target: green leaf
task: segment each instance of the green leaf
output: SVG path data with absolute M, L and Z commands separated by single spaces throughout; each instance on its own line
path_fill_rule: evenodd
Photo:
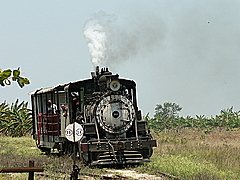
M 6 70 L 4 70 L 1 74 L 0 72 L 0 77 L 2 80 L 6 79 L 11 76 L 12 70 L 8 69 Z
M 1 86 L 5 86 L 5 84 L 4 84 L 2 79 L 0 77 L 0 82 Z
M 17 81 L 19 86 L 22 88 L 26 85 L 24 84 L 30 84 L 30 82 L 28 78 L 24 78 L 20 76 L 20 68 L 16 69 L 12 71 L 11 69 L 4 70 L 0 69 L 0 84 L 1 86 L 10 85 L 11 83 L 10 79 L 9 78 L 13 72 L 12 81 Z
M 15 78 L 19 76 L 20 74 L 20 70 L 14 70 L 13 73 L 13 77 Z
M 17 80 L 17 77 L 12 77 L 12 80 L 15 81 Z
M 26 84 L 30 84 L 30 82 L 28 78 L 23 78 L 23 82 Z
M 24 78 L 20 77 L 18 77 L 17 81 L 20 87 L 23 88 L 24 86 Z

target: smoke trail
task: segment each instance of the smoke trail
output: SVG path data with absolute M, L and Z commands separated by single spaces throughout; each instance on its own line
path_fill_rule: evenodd
M 111 25 L 112 21 L 116 18 L 115 15 L 109 15 L 102 11 L 98 12 L 99 13 L 94 14 L 92 18 L 88 20 L 85 24 L 83 32 L 88 46 L 91 57 L 91 60 L 94 66 L 94 67 L 99 66 L 104 66 L 104 59 L 105 61 L 107 50 L 108 52 L 107 46 L 107 42 L 108 38 L 107 35 L 111 30 Z
M 114 15 L 108 14 L 102 11 L 98 12 L 99 13 L 94 14 L 92 18 L 85 23 L 84 30 L 84 35 L 86 39 L 89 50 L 91 56 L 91 60 L 94 66 L 107 66 L 112 67 L 117 65 L 127 60 L 132 59 L 138 54 L 145 55 L 151 53 L 156 47 L 158 50 L 160 44 L 164 37 L 165 33 L 165 26 L 163 22 L 156 16 L 146 13 L 144 15 L 135 13 L 125 19 L 121 19 L 121 21 Z
M 139 13 L 135 12 L 136 13 L 132 14 L 124 19 L 119 20 L 112 29 L 113 31 L 109 35 L 111 42 L 109 45 L 108 51 L 106 57 L 106 64 L 110 67 L 117 66 L 127 60 L 134 60 L 135 58 L 144 57 L 145 60 L 149 60 L 149 56 L 152 52 L 157 50 L 159 52 L 162 48 L 161 44 L 165 36 L 166 27 L 162 20 L 155 15 L 150 12 L 143 12 Z

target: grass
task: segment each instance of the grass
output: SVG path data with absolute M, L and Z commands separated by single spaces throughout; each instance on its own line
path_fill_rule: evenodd
M 35 176 L 35 180 L 52 179 L 69 179 L 73 164 L 73 160 L 67 156 L 63 156 L 59 157 L 58 154 L 44 155 L 36 148 L 34 140 L 31 139 L 31 137 L 26 137 L 16 138 L 6 137 L 0 136 L 0 167 L 28 167 L 29 160 L 35 160 L 35 167 L 44 167 L 44 174 L 48 175 L 48 177 Z M 27 179 L 28 175 L 27 173 L 14 173 L 10 174 L 6 173 L 0 173 L 0 180 L 8 180 L 12 179 L 17 180 Z M 77 165 L 81 168 L 81 172 L 87 173 L 102 174 L 103 170 L 99 169 L 97 170 L 91 169 L 85 166 L 78 161 L 77 160 Z M 78 177 L 81 178 L 81 176 Z
M 198 180 L 213 179 L 220 180 L 239 179 L 240 173 L 239 169 L 240 165 L 240 160 L 239 162 L 240 154 L 240 140 L 239 138 L 240 134 L 240 130 L 232 131 L 221 131 L 218 129 L 212 132 L 206 134 L 204 131 L 190 130 L 184 129 L 182 133 L 177 133 L 174 131 L 162 132 L 154 136 L 158 141 L 158 147 L 154 149 L 154 153 L 151 159 L 151 162 L 137 168 L 139 171 L 148 172 L 154 172 L 154 170 L 162 171 L 176 176 L 177 177 L 185 179 L 200 179 Z
M 156 134 L 153 133 L 154 138 L 158 140 L 158 147 L 154 148 L 154 152 L 150 163 L 145 163 L 139 167 L 135 167 L 135 170 L 151 174 L 158 173 L 155 171 L 161 171 L 176 176 L 176 177 L 191 180 L 237 180 L 240 176 L 240 130 L 229 131 L 218 129 L 210 131 L 212 132 L 189 129 L 183 129 L 180 131 L 167 131 Z M 57 154 L 48 155 L 43 155 L 39 150 L 35 148 L 35 142 L 29 137 L 13 138 L 0 136 L 0 167 L 27 167 L 29 160 L 35 160 L 35 167 L 44 167 L 44 174 L 48 174 L 48 178 L 34 175 L 36 180 L 49 179 L 69 179 L 72 169 L 73 161 L 67 156 L 58 157 Z M 90 169 L 77 160 L 77 163 L 83 173 L 91 173 L 99 175 L 105 173 L 104 169 Z M 0 174 L 0 180 L 17 179 L 27 179 L 28 174 L 13 173 L 15 174 Z M 79 176 L 79 178 L 84 178 L 83 176 Z

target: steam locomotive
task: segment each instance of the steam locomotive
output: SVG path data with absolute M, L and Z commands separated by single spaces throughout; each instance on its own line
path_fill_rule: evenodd
M 137 104 L 136 89 L 136 85 L 134 81 L 120 78 L 118 74 L 113 75 L 107 68 L 102 68 L 100 71 L 98 66 L 95 72 L 91 72 L 92 78 L 55 86 L 50 88 L 38 89 L 30 93 L 33 113 L 33 136 L 39 149 L 43 152 L 48 153 L 52 150 L 57 149 L 59 153 L 77 156 L 85 163 L 91 165 L 107 165 L 118 164 L 122 165 L 131 164 L 138 164 L 142 162 L 148 162 L 153 151 L 153 147 L 156 147 L 156 141 L 152 137 L 147 128 L 147 122 L 141 119 L 141 112 L 138 108 Z M 83 135 L 80 141 L 76 142 L 69 141 L 66 137 L 66 126 L 76 122 L 83 127 Z

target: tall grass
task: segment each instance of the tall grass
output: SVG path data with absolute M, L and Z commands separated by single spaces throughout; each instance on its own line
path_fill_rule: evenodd
M 158 147 L 154 148 L 154 152 L 150 163 L 146 163 L 136 168 L 138 171 L 145 172 L 152 174 L 157 173 L 156 171 L 162 171 L 173 175 L 180 178 L 191 180 L 237 180 L 240 176 L 240 170 L 239 172 L 240 162 L 239 160 L 240 156 L 240 130 L 232 131 L 228 131 L 218 128 L 209 133 L 195 129 L 183 129 L 179 131 L 170 130 L 156 133 L 153 133 L 154 139 L 157 139 L 158 143 Z M 35 142 L 29 137 L 6 137 L 0 136 L 0 167 L 28 167 L 28 160 L 35 160 L 35 167 L 44 167 L 44 173 L 50 176 L 44 179 L 69 179 L 72 169 L 73 161 L 67 156 L 58 156 L 58 154 L 51 154 L 50 156 L 42 155 L 40 151 L 35 148 Z M 77 165 L 81 168 L 81 172 L 85 172 L 97 174 L 104 173 L 104 170 L 98 169 L 91 169 L 85 166 L 79 161 L 77 161 Z M 17 174 L 12 175 L 8 174 L 0 174 L 0 179 L 26 179 L 27 174 Z M 44 178 L 35 175 L 35 179 L 39 180 Z
M 154 137 L 158 139 L 158 147 L 154 149 L 154 153 L 151 159 L 153 161 L 138 168 L 141 171 L 148 172 L 152 172 L 156 170 L 162 171 L 176 176 L 180 178 L 189 179 L 197 179 L 201 180 L 212 179 L 222 180 L 233 179 L 239 179 L 240 173 L 239 169 L 240 163 L 239 159 L 240 155 L 240 141 L 237 137 L 240 135 L 240 131 L 231 131 L 219 132 L 219 131 L 206 134 L 203 132 L 189 130 L 184 133 L 176 133 L 175 131 L 171 131 L 159 133 L 159 135 Z

